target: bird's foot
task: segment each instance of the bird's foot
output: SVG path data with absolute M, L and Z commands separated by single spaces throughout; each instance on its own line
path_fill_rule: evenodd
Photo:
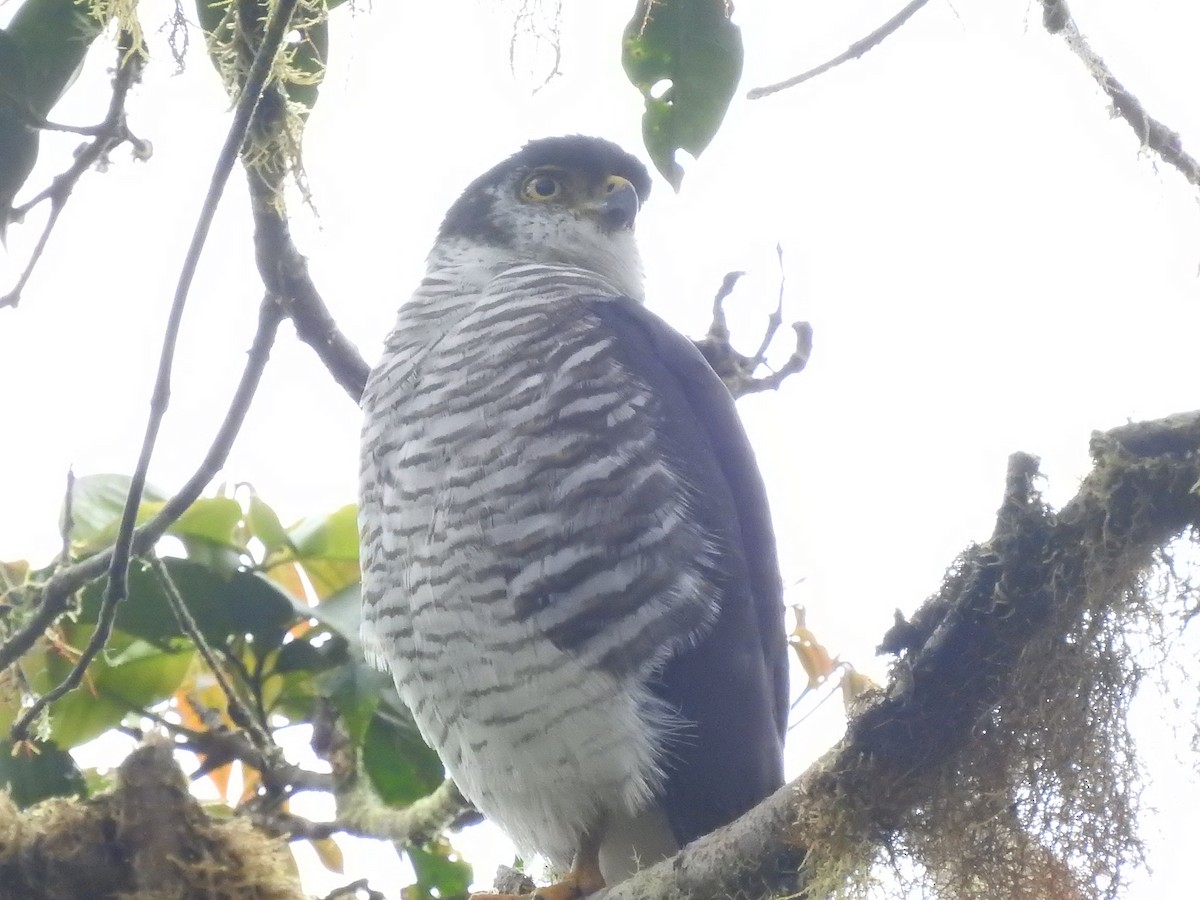
M 579 900 L 599 890 L 605 886 L 604 880 L 598 869 L 576 869 L 567 874 L 563 879 L 550 885 L 535 888 L 532 892 L 518 895 L 512 894 L 478 893 L 470 895 L 469 900 Z

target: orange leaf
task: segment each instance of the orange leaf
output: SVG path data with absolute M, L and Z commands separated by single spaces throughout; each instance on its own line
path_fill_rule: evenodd
M 211 675 L 205 680 L 210 682 L 201 687 L 200 676 L 208 673 L 205 669 L 188 678 L 174 697 L 176 707 L 184 727 L 197 731 L 208 731 L 212 725 L 212 713 L 216 712 L 221 723 L 229 727 L 234 727 L 227 713 L 227 702 L 223 692 Z M 211 780 L 222 798 L 226 798 L 233 769 L 231 762 L 208 773 L 207 777 Z
M 344 860 L 343 851 L 333 838 L 330 837 L 316 840 L 310 842 L 320 861 L 326 869 L 337 874 L 344 874 Z
M 838 664 L 810 630 L 805 626 L 805 609 L 796 605 L 793 610 L 797 623 L 789 635 L 788 640 L 808 678 L 807 690 L 814 689 L 823 683 L 834 671 Z
M 266 573 L 268 577 L 292 597 L 302 602 L 309 602 L 300 565 L 292 560 L 269 567 Z
M 261 773 L 257 770 L 247 765 L 243 764 L 241 768 L 243 777 L 243 787 L 242 794 L 238 802 L 240 805 L 245 803 L 256 795 L 258 790 L 261 785 Z M 287 807 L 286 800 L 281 808 L 286 811 Z
M 0 562 L 0 598 L 5 597 L 9 591 L 24 584 L 27 579 L 30 568 L 29 562 L 23 560 L 7 562 Z

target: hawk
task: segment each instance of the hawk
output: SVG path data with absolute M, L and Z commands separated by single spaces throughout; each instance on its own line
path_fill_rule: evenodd
M 566 877 L 534 895 L 555 900 L 584 895 L 665 857 L 744 812 L 781 785 L 788 682 L 781 587 L 765 488 L 729 393 L 692 343 L 646 309 L 634 222 L 651 183 L 643 164 L 602 138 L 569 136 L 534 140 L 471 183 L 443 218 L 422 282 L 402 308 L 365 390 L 360 484 L 364 646 L 391 673 L 423 736 L 468 800 L 505 831 L 524 855 L 541 854 Z

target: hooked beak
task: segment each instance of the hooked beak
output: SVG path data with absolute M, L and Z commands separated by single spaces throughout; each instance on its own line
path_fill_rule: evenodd
M 621 176 L 611 175 L 601 185 L 593 202 L 588 204 L 589 210 L 593 212 L 607 231 L 614 231 L 631 229 L 640 208 L 640 200 L 633 184 Z

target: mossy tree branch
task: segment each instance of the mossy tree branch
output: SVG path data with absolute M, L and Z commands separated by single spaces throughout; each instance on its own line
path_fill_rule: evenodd
M 1030 692 L 1026 670 L 1044 665 L 1031 657 L 1078 654 L 1071 640 L 1081 621 L 1126 615 L 1130 592 L 1155 561 L 1157 551 L 1176 538 L 1200 528 L 1200 411 L 1096 433 L 1091 444 L 1094 466 L 1075 497 L 1056 514 L 1036 493 L 1037 459 L 1026 454 L 1013 455 L 993 538 L 964 552 L 941 589 L 909 620 L 901 619 L 885 638 L 884 649 L 901 655 L 889 684 L 852 718 L 845 738 L 811 769 L 736 822 L 686 847 L 681 853 L 598 895 L 598 900 L 678 900 L 716 896 L 771 897 L 789 891 L 821 897 L 886 848 L 917 810 L 936 801 L 932 794 L 969 769 L 969 758 L 990 742 L 1005 740 L 991 728 L 997 707 L 1042 704 L 1049 699 Z M 1070 875 L 1040 873 L 1041 884 L 1055 878 L 1090 896 Z M 1020 864 L 1046 863 L 1031 856 Z M 1062 686 L 1047 681 L 1046 692 Z

